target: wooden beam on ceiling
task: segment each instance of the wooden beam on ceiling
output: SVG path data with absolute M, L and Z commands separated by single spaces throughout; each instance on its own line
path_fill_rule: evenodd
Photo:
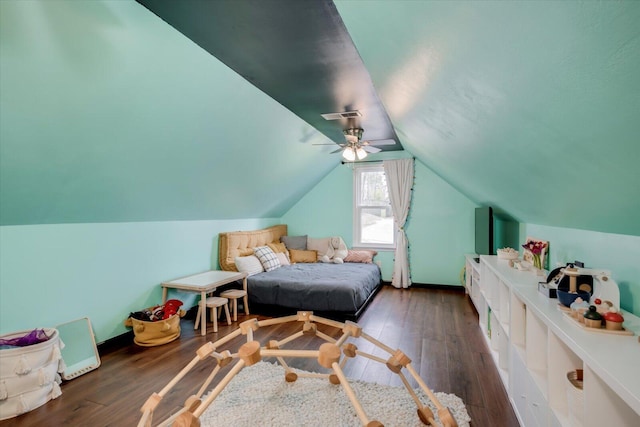
M 214 1 L 193 0 L 185 1 L 159 0 L 136 0 L 268 95 L 332 140 L 340 143 L 344 142 L 343 129 L 354 125 L 364 128 L 363 140 L 392 139 L 396 144 L 380 146 L 383 151 L 403 150 L 387 113 L 378 96 L 369 74 L 333 2 L 329 1 L 270 0 Z M 328 121 L 320 116 L 325 113 L 350 111 L 358 109 L 363 115 L 350 121 L 343 119 Z

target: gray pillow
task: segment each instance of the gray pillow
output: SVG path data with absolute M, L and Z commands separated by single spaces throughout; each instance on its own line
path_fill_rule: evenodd
M 284 243 L 287 249 L 306 250 L 307 248 L 307 234 L 302 236 L 281 236 L 280 241 Z

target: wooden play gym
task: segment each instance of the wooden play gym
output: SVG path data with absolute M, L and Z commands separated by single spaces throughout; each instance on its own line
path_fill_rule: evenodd
M 238 329 L 214 343 L 209 342 L 200 347 L 196 352 L 196 356 L 158 393 L 153 393 L 141 408 L 142 416 L 137 427 L 151 427 L 154 410 L 166 394 L 198 363 L 210 357 L 214 358 L 217 363 L 196 394 L 188 397 L 180 410 L 161 422 L 156 426 L 193 427 L 200 427 L 199 418 L 234 377 L 246 366 L 250 366 L 258 362 L 264 357 L 275 357 L 285 370 L 285 382 L 295 382 L 298 377 L 309 376 L 327 378 L 332 384 L 341 385 L 352 404 L 362 425 L 368 427 L 384 426 L 381 422 L 369 419 L 343 372 L 343 368 L 348 360 L 359 356 L 384 364 L 399 377 L 416 404 L 418 417 L 423 424 L 432 426 L 457 427 L 457 423 L 448 408 L 442 405 L 413 368 L 409 357 L 400 350 L 395 350 L 366 334 L 357 323 L 348 321 L 343 323 L 317 316 L 307 311 L 301 311 L 294 315 L 264 320 L 251 319 L 240 324 Z M 254 339 L 253 333 L 260 328 L 289 322 L 302 322 L 301 330 L 279 341 L 271 340 L 264 346 Z M 296 372 L 285 362 L 284 358 L 315 358 L 320 366 L 331 370 L 331 373 L 321 374 Z M 314 335 L 325 341 L 317 350 L 306 350 L 286 349 L 280 348 L 304 335 Z M 440 423 L 437 423 L 430 408 L 423 404 L 403 373 L 403 368 L 411 375 L 436 407 Z M 347 342 L 349 338 L 366 340 L 385 352 L 389 353 L 389 358 L 385 360 L 372 354 L 360 351 L 353 342 Z M 247 341 L 233 354 L 228 350 L 217 352 L 218 348 L 241 334 L 247 336 Z M 221 368 L 233 362 L 237 362 L 203 400 L 202 396 L 206 392 Z M 343 335 L 337 340 L 318 330 L 317 323 L 341 329 Z

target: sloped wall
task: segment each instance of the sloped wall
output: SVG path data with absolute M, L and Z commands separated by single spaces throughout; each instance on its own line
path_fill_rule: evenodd
M 135 1 L 46 1 L 0 1 L 0 225 L 17 225 L 210 220 L 279 217 L 336 164 L 338 158 L 325 155 L 332 147 L 316 147 L 311 144 L 332 142 Z

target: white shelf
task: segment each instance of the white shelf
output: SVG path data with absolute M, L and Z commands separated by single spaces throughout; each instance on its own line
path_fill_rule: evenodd
M 526 305 L 516 296 L 513 293 L 510 298 L 511 302 L 510 307 L 511 316 L 510 317 L 511 335 L 510 336 L 512 344 L 520 349 L 524 353 L 526 346 L 525 338 L 526 320 Z
M 635 411 L 638 417 L 632 425 L 636 426 L 640 425 L 640 371 L 638 363 L 640 359 L 640 344 L 637 336 L 640 331 L 640 318 L 629 313 L 623 313 L 625 320 L 624 326 L 628 329 L 633 330 L 636 335 L 632 336 L 611 335 L 597 332 L 586 331 L 576 325 L 559 310 L 557 300 L 546 298 L 534 289 L 526 287 L 514 287 L 512 291 L 526 304 L 529 312 L 533 312 L 566 347 L 567 351 L 571 352 L 603 380 L 618 398 Z
M 562 342 L 554 333 L 550 333 L 548 337 L 548 344 L 550 359 L 554 360 L 549 366 L 549 392 L 548 399 L 550 403 L 550 407 L 559 421 L 561 425 L 571 425 L 569 413 L 568 388 L 572 387 L 567 379 L 567 373 L 579 369 L 583 369 L 583 364 L 581 359 Z M 572 407 L 573 411 L 579 411 L 582 415 L 585 410 L 584 405 L 580 408 Z
M 493 256 L 481 256 L 480 264 L 473 261 L 472 256 L 467 256 L 467 271 L 473 272 L 467 281 L 471 298 L 479 314 L 479 323 L 519 421 L 523 426 L 580 426 L 575 413 L 583 414 L 584 425 L 640 426 L 640 344 L 637 336 L 640 331 L 640 318 L 624 312 L 625 328 L 633 331 L 636 336 L 625 336 L 586 331 L 575 324 L 559 310 L 557 299 L 550 299 L 537 292 L 537 283 L 545 278 L 528 271 L 520 271 L 510 267 L 508 263 Z M 576 390 L 568 387 L 567 373 L 576 369 L 584 369 L 584 391 L 580 394 L 567 394 Z M 577 409 L 574 403 L 581 400 L 583 404 Z

